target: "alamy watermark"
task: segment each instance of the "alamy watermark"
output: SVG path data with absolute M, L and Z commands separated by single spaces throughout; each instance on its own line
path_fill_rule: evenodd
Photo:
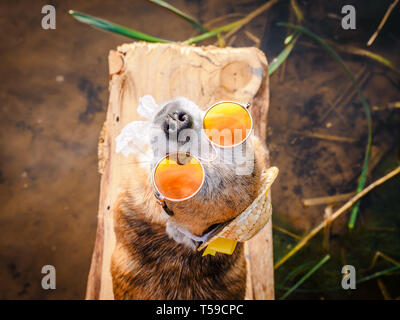
M 344 290 L 353 289 L 353 290 L 356 289 L 356 270 L 354 266 L 350 265 L 346 265 L 342 267 L 342 271 L 343 277 L 341 283 L 341 285 Z
M 42 278 L 41 285 L 44 290 L 52 290 L 56 289 L 56 270 L 54 266 L 50 265 L 46 265 L 42 267 L 41 273 L 46 275 Z
M 356 10 L 354 6 L 350 5 L 345 5 L 344 7 L 343 5 L 341 12 L 343 14 L 347 14 L 342 18 L 341 22 L 341 25 L 344 30 L 352 29 L 356 29 Z
M 45 15 L 42 19 L 41 22 L 41 24 L 42 28 L 46 30 L 51 29 L 56 29 L 56 10 L 54 6 L 52 5 L 46 5 L 42 7 L 41 12 L 41 13 Z

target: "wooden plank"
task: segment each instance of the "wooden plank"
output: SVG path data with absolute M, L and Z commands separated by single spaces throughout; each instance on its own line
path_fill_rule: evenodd
M 265 142 L 269 99 L 269 82 L 266 59 L 263 53 L 255 48 L 233 48 L 199 47 L 177 44 L 150 44 L 136 43 L 123 45 L 116 51 L 111 51 L 109 57 L 110 85 L 110 97 L 106 120 L 99 143 L 99 170 L 102 174 L 99 206 L 97 235 L 87 287 L 86 299 L 113 299 L 110 261 L 115 245 L 115 235 L 113 229 L 113 205 L 119 192 L 119 183 L 123 174 L 128 170 L 131 159 L 115 153 L 115 138 L 126 124 L 132 121 L 141 119 L 136 110 L 139 98 L 150 93 L 158 103 L 180 96 L 188 98 L 204 109 L 217 101 L 230 100 L 252 104 L 251 110 L 255 125 L 255 133 Z M 248 266 L 250 283 L 245 297 L 251 299 L 274 299 L 272 241 L 271 222 L 260 233 L 246 244 L 246 252 L 250 262 Z

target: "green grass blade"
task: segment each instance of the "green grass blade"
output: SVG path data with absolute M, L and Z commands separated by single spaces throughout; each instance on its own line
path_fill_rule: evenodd
M 393 267 L 386 269 L 382 271 L 377 272 L 371 275 L 361 279 L 358 282 L 357 280 L 357 284 L 358 284 L 374 279 L 386 274 L 393 272 L 400 269 L 400 266 L 397 266 Z
M 330 259 L 330 255 L 328 254 L 316 265 L 306 274 L 293 286 L 280 298 L 278 299 L 280 300 L 284 300 L 294 291 L 302 284 L 314 273 L 324 264 Z
M 329 45 L 330 45 L 338 50 L 342 51 L 346 53 L 365 57 L 369 58 L 389 68 L 395 72 L 400 75 L 400 71 L 399 67 L 394 64 L 393 62 L 386 58 L 380 55 L 370 51 L 363 49 L 351 46 L 344 45 L 340 45 L 332 41 L 327 40 L 323 40 Z
M 244 19 L 240 19 L 240 20 L 234 22 L 221 27 L 216 28 L 209 31 L 198 36 L 196 36 L 185 41 L 183 42 L 186 44 L 191 44 L 199 42 L 208 38 L 213 37 L 220 33 L 224 32 L 228 32 L 233 29 L 244 21 Z
M 205 28 L 197 21 L 191 16 L 183 12 L 165 1 L 161 0 L 147 0 L 149 1 L 160 6 L 165 8 L 169 10 L 177 15 L 181 17 L 190 23 L 195 27 L 203 32 L 203 33 L 209 31 Z
M 285 47 L 279 55 L 273 60 L 269 66 L 268 71 L 270 76 L 285 62 L 287 58 L 290 54 L 294 47 L 294 45 L 300 36 L 298 32 L 295 32 L 286 37 L 284 41 Z M 298 21 L 300 23 L 302 22 L 304 18 L 303 14 L 298 5 L 296 0 L 291 0 L 290 3 Z
M 158 38 L 127 28 L 102 19 L 71 10 L 68 12 L 76 19 L 81 22 L 103 30 L 109 31 L 114 33 L 128 37 L 136 40 L 140 40 L 150 42 L 159 42 L 166 43 L 171 41 Z
M 309 268 L 312 263 L 312 261 L 309 261 L 305 263 L 295 267 L 294 269 L 289 272 L 289 273 L 283 280 L 279 285 L 279 286 L 283 288 L 285 286 L 286 282 L 298 275 L 304 271 Z
M 291 43 L 292 42 L 295 35 L 295 33 L 293 33 L 289 35 L 284 39 L 284 42 L 285 46 Z
M 378 54 L 362 49 L 359 49 L 353 53 L 356 54 L 367 57 L 378 62 L 387 67 L 391 69 L 400 75 L 400 69 L 393 64 L 390 60 Z
M 271 76 L 282 64 L 285 61 L 292 51 L 296 42 L 299 37 L 298 33 L 294 38 L 292 37 L 289 42 L 279 55 L 269 64 L 268 71 L 269 75 Z
M 293 28 L 293 29 L 306 35 L 314 40 L 330 53 L 333 57 L 341 66 L 353 83 L 357 90 L 367 118 L 368 124 L 368 137 L 366 149 L 363 163 L 362 170 L 357 189 L 357 193 L 363 190 L 365 184 L 367 171 L 370 157 L 372 142 L 372 121 L 370 108 L 365 96 L 364 96 L 358 83 L 351 72 L 344 63 L 343 61 L 329 45 L 319 37 L 313 33 L 309 30 L 303 27 L 285 23 L 280 23 L 277 25 Z M 354 227 L 358 212 L 360 203 L 359 200 L 353 207 L 348 225 L 349 230 L 354 228 Z
M 294 12 L 298 22 L 301 23 L 304 19 L 304 15 L 301 10 L 297 2 L 297 0 L 291 0 L 290 3 L 291 6 Z
M 387 67 L 391 69 L 400 75 L 400 69 L 393 64 L 390 60 L 378 54 L 371 52 L 367 50 L 362 49 L 358 49 L 354 48 L 354 50 L 353 54 L 356 54 L 367 57 L 378 62 Z

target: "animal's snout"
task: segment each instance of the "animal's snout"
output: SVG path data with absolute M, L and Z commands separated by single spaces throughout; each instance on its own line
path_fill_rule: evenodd
M 163 127 L 163 129 L 167 136 L 174 135 L 179 135 L 179 134 L 182 130 L 192 128 L 192 124 L 193 122 L 191 116 L 187 113 L 183 111 L 170 111 L 166 116 L 164 120 Z

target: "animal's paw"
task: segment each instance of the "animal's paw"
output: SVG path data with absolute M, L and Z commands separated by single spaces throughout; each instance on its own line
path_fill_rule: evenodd
M 197 246 L 197 243 L 193 240 L 186 236 L 179 226 L 174 223 L 175 222 L 168 221 L 166 225 L 166 231 L 170 238 L 174 240 L 178 243 L 182 244 L 194 250 L 196 250 Z

